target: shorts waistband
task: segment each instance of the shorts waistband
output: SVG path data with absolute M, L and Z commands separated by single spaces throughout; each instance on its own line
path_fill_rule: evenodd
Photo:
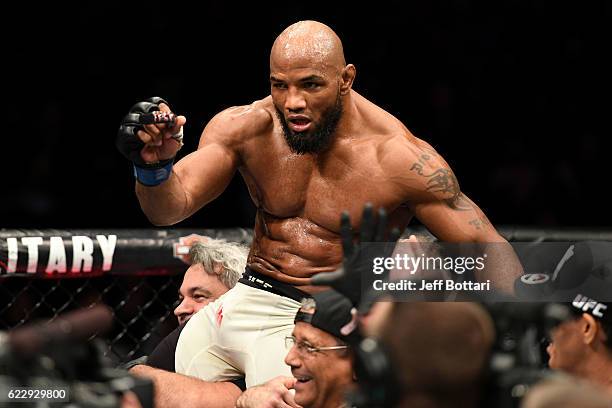
M 292 299 L 300 303 L 305 298 L 312 297 L 307 293 L 302 291 L 289 284 L 281 282 L 252 270 L 246 266 L 245 271 L 239 281 L 239 282 L 252 287 Z

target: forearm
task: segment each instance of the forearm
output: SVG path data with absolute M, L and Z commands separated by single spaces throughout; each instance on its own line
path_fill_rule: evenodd
M 486 254 L 485 268 L 480 271 L 475 271 L 476 278 L 480 282 L 490 281 L 492 288 L 507 294 L 514 294 L 514 282 L 524 271 L 512 247 L 496 230 L 480 210 L 474 204 L 474 209 L 459 211 L 448 209 L 444 209 L 433 214 L 429 214 L 421 219 L 433 220 L 426 225 L 442 242 L 464 243 L 469 245 L 457 247 L 464 256 L 479 257 Z
M 174 165 L 169 178 L 158 185 L 153 187 L 148 187 L 137 182 L 136 193 L 143 211 L 150 221 L 155 225 L 161 226 L 174 224 L 185 219 L 217 197 L 223 192 L 231 180 L 237 168 L 237 159 L 234 153 L 225 147 L 218 144 L 211 145 L 202 147 L 181 159 Z
M 155 395 L 155 404 L 156 408 L 174 408 L 191 407 L 195 408 L 199 407 L 208 408 L 231 408 L 235 407 L 236 402 L 242 391 L 235 385 L 229 382 L 207 382 L 191 377 L 158 369 L 144 365 L 137 365 L 130 370 L 130 374 L 149 378 L 154 381 Z
M 514 283 L 523 273 L 523 268 L 512 246 L 502 237 L 497 235 L 498 239 L 494 239 L 488 238 L 483 244 L 482 251 L 486 256 L 485 268 L 481 271 L 476 273 L 476 276 L 479 281 L 491 280 L 491 286 L 500 291 L 507 294 L 514 294 Z
M 148 187 L 136 181 L 135 191 L 139 201 L 141 208 L 151 223 L 157 226 L 163 226 L 175 224 L 181 221 L 189 216 L 189 198 L 180 180 L 180 177 L 173 171 L 168 180 L 156 186 Z

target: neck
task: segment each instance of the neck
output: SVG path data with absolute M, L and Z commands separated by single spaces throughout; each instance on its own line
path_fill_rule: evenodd
M 592 354 L 591 358 L 585 360 L 580 374 L 589 380 L 602 386 L 612 394 L 612 354 L 607 352 L 605 354 L 601 352 Z
M 334 393 L 334 395 L 330 395 L 329 397 L 324 399 L 324 400 L 314 404 L 318 408 L 349 408 L 345 401 L 344 394 L 343 392 L 339 393 Z
M 356 129 L 360 128 L 359 111 L 356 104 L 355 92 L 351 90 L 348 94 L 344 96 L 342 100 L 343 108 L 342 115 L 335 130 L 334 139 L 336 140 L 354 137 Z

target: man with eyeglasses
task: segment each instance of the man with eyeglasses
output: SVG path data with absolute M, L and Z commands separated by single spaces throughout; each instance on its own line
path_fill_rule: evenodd
M 285 362 L 291 369 L 293 377 L 277 377 L 264 384 L 250 388 L 242 394 L 237 403 L 237 408 L 324 408 L 337 408 L 345 406 L 344 397 L 355 381 L 353 366 L 354 356 L 351 348 L 360 341 L 361 337 L 357 329 L 357 312 L 348 299 L 333 290 L 328 290 L 303 300 L 300 308 L 295 317 L 295 327 L 291 336 L 286 337 L 285 344 L 288 350 Z

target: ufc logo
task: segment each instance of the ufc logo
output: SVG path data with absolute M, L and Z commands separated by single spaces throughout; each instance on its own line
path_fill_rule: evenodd
M 573 306 L 577 308 L 582 310 L 583 312 L 587 312 L 592 308 L 592 314 L 597 317 L 603 318 L 603 313 L 607 308 L 607 306 L 594 300 L 580 294 L 578 294 L 572 303 Z

